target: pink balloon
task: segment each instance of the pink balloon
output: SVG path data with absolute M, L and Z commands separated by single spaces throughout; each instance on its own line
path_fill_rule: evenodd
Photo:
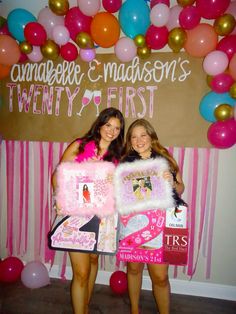
M 7 35 L 12 36 L 8 29 L 8 26 L 6 22 L 0 29 L 0 35 Z
M 211 124 L 208 130 L 207 135 L 208 140 L 214 147 L 223 149 L 232 147 L 236 142 L 236 122 L 233 118 L 225 121 L 217 121 Z
M 203 62 L 203 68 L 205 72 L 209 75 L 213 75 L 214 76 L 219 74 L 225 71 L 228 66 L 229 62 L 227 55 L 224 52 L 215 50 L 215 51 L 210 52 L 205 58 Z
M 202 17 L 203 17 L 206 19 L 215 19 L 220 16 L 225 12 L 228 7 L 230 3 L 230 0 L 196 0 L 196 5 Z
M 54 14 L 48 7 L 45 7 L 39 12 L 38 17 L 38 23 L 40 23 L 45 28 L 47 35 L 48 39 L 52 39 L 52 32 L 53 28 L 57 25 L 64 25 L 64 18 L 65 17 Z
M 41 50 L 39 46 L 33 46 L 32 52 L 28 54 L 27 55 L 29 60 L 33 62 L 38 62 L 42 61 L 43 57 L 42 52 L 41 54 Z
M 78 6 L 82 13 L 87 16 L 94 16 L 100 10 L 101 4 L 100 0 L 81 0 L 79 1 L 78 2 Z
M 161 27 L 157 27 L 153 25 L 152 25 L 147 29 L 146 36 L 146 43 L 151 49 L 155 49 L 155 50 L 163 48 L 167 43 L 168 41 L 168 30 L 166 26 Z
M 63 59 L 70 62 L 70 61 L 74 61 L 78 56 L 78 50 L 76 46 L 72 43 L 71 42 L 67 42 L 65 45 L 61 46 L 60 53 Z
M 92 21 L 92 17 L 84 15 L 80 10 L 78 7 L 71 7 L 73 8 L 69 9 L 65 17 L 65 25 L 67 28 L 69 30 L 71 39 L 75 41 L 76 37 L 79 32 L 85 32 L 90 34 L 90 26 Z
M 119 39 L 116 44 L 114 50 L 117 57 L 121 62 L 128 62 L 130 61 L 136 56 L 137 52 L 137 48 L 134 42 L 131 38 L 125 37 L 123 37 Z
M 168 6 L 164 4 L 160 3 L 161 4 L 156 4 L 151 10 L 150 14 L 150 18 L 151 22 L 154 26 L 161 27 L 167 24 L 167 23 L 169 19 L 170 11 Z
M 95 49 L 80 49 L 80 56 L 83 61 L 88 62 L 92 61 L 95 57 L 96 56 L 96 52 Z
M 128 286 L 127 280 L 127 276 L 125 272 L 121 271 L 116 271 L 114 272 L 113 272 L 110 278 L 110 282 L 109 280 L 111 290 L 115 293 L 119 295 L 121 295 L 127 292 Z
M 229 66 L 229 72 L 231 76 L 232 76 L 235 81 L 236 81 L 236 52 L 230 61 Z
M 236 121 L 236 104 L 234 107 L 234 118 Z
M 231 1 L 230 4 L 226 10 L 225 13 L 226 13 L 233 15 L 236 19 L 236 1 L 234 2 Z
M 169 8 L 170 4 L 170 0 L 151 0 L 150 3 L 150 7 L 151 9 L 157 4 L 161 3 L 167 5 Z
M 220 50 L 226 53 L 229 59 L 230 60 L 236 52 L 236 35 L 228 35 L 230 36 L 223 37 L 219 42 L 216 47 L 217 50 Z
M 31 45 L 40 46 L 44 44 L 47 38 L 47 34 L 45 29 L 44 28 L 40 23 L 34 22 L 31 22 L 27 23 L 24 29 L 24 34 L 25 38 Z
M 52 37 L 55 42 L 56 43 L 61 46 L 61 45 L 65 45 L 70 39 L 70 34 L 68 30 L 65 26 L 61 25 L 57 25 L 53 28 L 52 33 Z
M 225 73 L 221 73 L 213 77 L 210 83 L 210 85 L 213 91 L 217 93 L 224 93 L 229 91 L 231 86 L 234 82 L 234 80 L 230 74 Z
M 172 31 L 172 29 L 180 26 L 179 21 L 179 17 L 181 10 L 182 12 L 182 7 L 178 5 L 176 5 L 170 8 L 170 12 L 169 19 L 166 25 L 166 26 L 170 32 L 171 29 Z
M 120 7 L 121 9 L 122 4 L 122 0 L 102 0 L 102 3 L 105 10 L 110 13 L 114 13 L 118 11 L 119 11 Z
M 21 63 L 23 63 L 28 60 L 28 58 L 27 54 L 25 54 L 21 52 L 20 58 L 18 62 Z
M 47 268 L 44 264 L 38 261 L 32 261 L 27 263 L 21 273 L 21 280 L 23 284 L 27 287 L 32 289 L 37 288 L 39 288 L 47 285 L 50 284 L 50 280 Z
M 183 9 L 180 13 L 179 18 L 179 20 L 180 26 L 185 29 L 191 29 L 197 26 L 199 23 L 201 19 L 201 16 L 198 10 L 195 6 L 188 6 L 184 8 Z
M 13 257 L 8 257 L 2 261 L 0 263 L 0 282 L 6 282 L 11 283 L 9 282 L 14 282 L 20 279 L 21 273 L 24 267 L 24 265 L 22 261 L 19 258 L 15 257 L 11 256 Z

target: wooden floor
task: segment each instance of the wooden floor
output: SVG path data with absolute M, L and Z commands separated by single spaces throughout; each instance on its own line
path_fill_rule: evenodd
M 72 310 L 70 300 L 70 281 L 66 281 L 55 279 L 51 279 L 50 285 L 36 289 L 29 289 L 22 285 L 21 281 L 14 283 L 4 284 L 0 283 L 0 314 L 72 314 Z M 236 302 L 221 300 L 172 294 L 171 299 L 171 313 L 176 314 L 223 314 L 236 314 Z M 109 286 L 101 285 L 96 285 L 90 308 L 90 314 L 124 314 L 129 313 L 129 300 L 127 294 L 120 296 L 113 293 Z M 142 291 L 141 300 L 141 314 L 150 314 L 159 313 L 157 312 L 151 291 Z

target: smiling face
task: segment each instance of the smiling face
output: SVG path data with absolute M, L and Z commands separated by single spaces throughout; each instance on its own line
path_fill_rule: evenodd
M 144 159 L 149 158 L 151 154 L 151 146 L 152 140 L 150 136 L 144 126 L 138 125 L 137 126 L 133 128 L 130 139 L 132 148 Z
M 101 146 L 109 146 L 111 142 L 117 138 L 119 136 L 121 128 L 121 124 L 119 119 L 114 117 L 111 117 L 104 125 L 100 127 L 100 134 L 101 138 L 100 142 Z

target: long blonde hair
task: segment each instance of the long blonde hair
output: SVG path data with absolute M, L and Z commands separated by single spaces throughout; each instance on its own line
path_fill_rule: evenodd
M 140 126 L 144 127 L 147 133 L 151 138 L 151 146 L 153 151 L 160 155 L 168 160 L 171 170 L 176 173 L 180 170 L 175 160 L 170 154 L 166 148 L 161 145 L 158 139 L 158 137 L 155 130 L 151 124 L 150 123 L 150 122 L 144 119 L 136 119 L 129 127 L 126 136 L 125 152 L 125 156 L 127 156 L 131 153 L 133 149 L 131 143 L 131 138 L 133 131 L 135 127 Z

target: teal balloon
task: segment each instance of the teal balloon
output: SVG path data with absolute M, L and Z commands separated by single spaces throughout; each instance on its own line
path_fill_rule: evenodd
M 236 104 L 236 100 L 231 97 L 229 93 L 221 93 L 209 92 L 202 98 L 200 102 L 199 109 L 200 113 L 204 119 L 210 122 L 214 122 L 217 121 L 215 117 L 214 112 L 217 107 L 222 104 L 228 104 L 231 106 L 235 106 Z
M 135 36 L 140 34 L 145 35 L 147 30 L 151 23 L 150 20 L 150 9 L 145 0 L 126 0 L 123 4 L 119 12 L 119 16 L 118 17 L 121 28 L 123 32 L 127 37 L 134 38 Z
M 25 41 L 24 30 L 25 26 L 30 22 L 36 22 L 37 20 L 35 16 L 31 13 L 28 11 L 24 9 L 19 8 L 11 11 L 8 15 L 7 19 L 8 29 L 11 34 L 14 38 L 20 42 L 21 42 Z

